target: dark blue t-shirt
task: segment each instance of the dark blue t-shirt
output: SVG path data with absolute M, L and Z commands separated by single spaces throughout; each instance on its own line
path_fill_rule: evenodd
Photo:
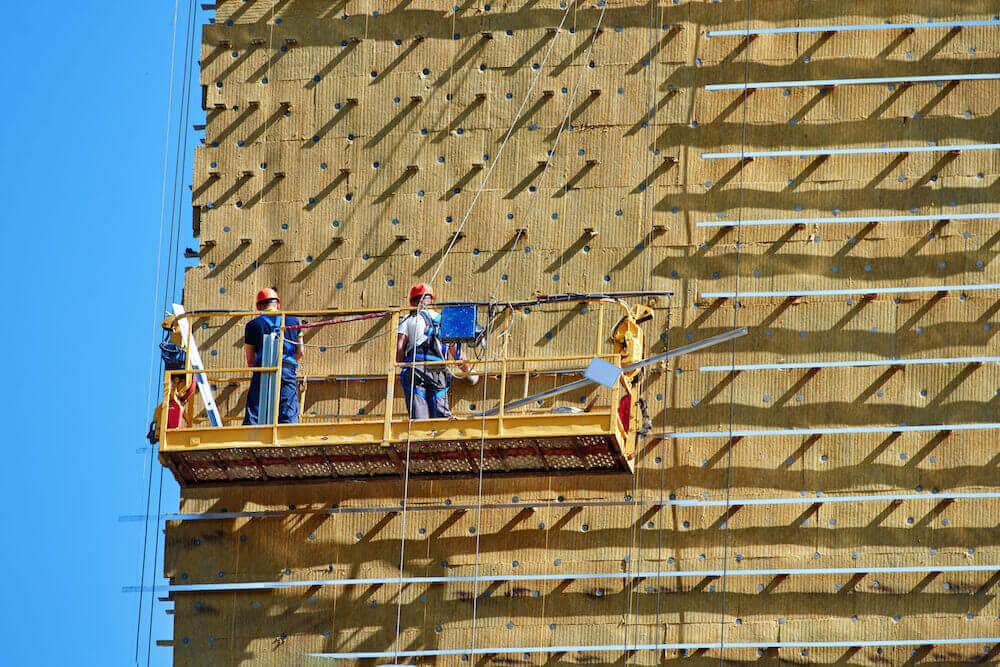
M 264 337 L 273 331 L 277 331 L 280 326 L 280 315 L 263 314 L 247 322 L 245 329 L 245 344 L 253 346 L 255 350 L 255 357 L 254 366 L 259 367 L 261 363 Z M 285 330 L 284 335 L 283 358 L 283 368 L 297 368 L 297 362 L 295 358 L 297 344 L 299 340 L 300 330 Z M 286 316 L 285 321 L 285 327 L 300 325 L 299 320 L 294 316 Z

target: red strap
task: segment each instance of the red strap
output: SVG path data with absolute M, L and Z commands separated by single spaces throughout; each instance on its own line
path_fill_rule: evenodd
M 284 330 L 289 331 L 310 328 L 319 327 L 331 324 L 336 324 L 368 319 L 385 316 L 388 313 L 383 312 L 379 313 L 373 313 L 362 315 L 344 318 L 327 320 L 319 322 L 306 324 L 302 324 L 284 327 Z

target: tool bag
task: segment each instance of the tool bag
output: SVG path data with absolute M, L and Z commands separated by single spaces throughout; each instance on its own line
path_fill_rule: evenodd
M 186 366 L 187 356 L 185 351 L 177 344 L 165 341 L 160 343 L 161 357 L 163 361 L 165 370 L 172 371 L 183 370 Z

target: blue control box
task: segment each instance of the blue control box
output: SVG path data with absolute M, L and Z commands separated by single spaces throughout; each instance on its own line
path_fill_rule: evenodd
M 475 340 L 476 334 L 476 306 L 444 306 L 441 311 L 440 336 L 443 341 L 450 342 Z

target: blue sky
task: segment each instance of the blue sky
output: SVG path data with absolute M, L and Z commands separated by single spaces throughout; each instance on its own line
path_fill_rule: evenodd
M 0 83 L 6 92 L 4 121 L 0 123 L 3 230 L 0 267 L 7 292 L 8 328 L 7 378 L 2 393 L 9 431 L 4 443 L 2 518 L 6 547 L 0 553 L 4 582 L 2 618 L 5 664 L 134 664 L 138 597 L 120 590 L 139 581 L 143 523 L 119 523 L 118 515 L 144 513 L 148 480 L 148 454 L 141 453 L 149 411 L 147 394 L 155 319 L 163 303 L 165 264 L 155 289 L 174 12 L 173 2 L 20 3 L 12 13 L 5 45 L 9 64 L 0 70 Z M 179 11 L 171 145 L 175 141 L 186 11 L 183 2 Z M 170 622 L 159 603 L 153 618 L 153 640 L 171 638 Z M 190 195 L 184 183 L 180 246 L 190 245 Z M 176 511 L 178 489 L 168 473 L 163 492 L 163 511 Z M 170 648 L 153 649 L 152 664 L 171 664 Z M 145 617 L 139 663 L 146 664 Z M 206 17 L 199 9 L 196 39 Z M 203 122 L 203 114 L 195 112 L 188 124 Z M 154 469 L 154 507 L 159 464 Z M 168 185 L 175 159 L 171 152 Z

